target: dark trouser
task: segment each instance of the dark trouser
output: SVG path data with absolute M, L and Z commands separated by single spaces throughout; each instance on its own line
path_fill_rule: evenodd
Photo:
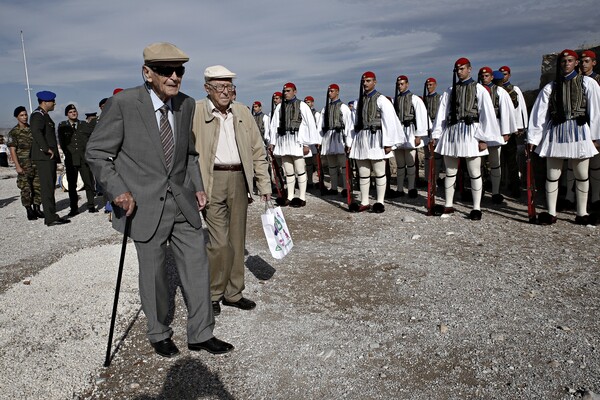
M 69 190 L 68 189 L 71 210 L 78 210 L 78 198 L 77 189 L 78 171 L 81 176 L 83 182 L 87 200 L 87 207 L 91 208 L 95 207 L 94 198 L 95 197 L 93 187 L 93 179 L 91 171 L 87 163 L 83 162 L 80 166 L 74 166 L 70 161 L 65 163 L 67 181 Z
M 189 344 L 203 342 L 213 337 L 214 318 L 210 301 L 209 276 L 209 268 L 205 245 L 205 235 L 202 228 L 196 229 L 187 220 L 180 210 L 171 193 L 166 196 L 164 208 L 157 229 L 152 238 L 145 242 L 135 241 L 139 264 L 139 291 L 143 310 L 147 318 L 147 336 L 151 342 L 157 342 L 171 337 L 173 331 L 169 326 L 169 278 L 167 274 L 166 263 L 167 242 L 172 250 L 181 283 L 188 311 L 187 336 Z
M 503 186 L 509 190 L 513 196 L 520 193 L 520 185 L 519 170 L 517 148 L 517 137 L 513 133 L 510 137 L 508 142 L 503 147 L 501 155 L 501 161 L 503 180 Z
M 55 196 L 57 163 L 53 160 L 44 160 L 42 161 L 36 160 L 32 162 L 37 168 L 40 180 L 40 188 L 42 200 L 42 204 L 45 217 L 45 224 L 50 224 L 59 218 L 56 212 Z

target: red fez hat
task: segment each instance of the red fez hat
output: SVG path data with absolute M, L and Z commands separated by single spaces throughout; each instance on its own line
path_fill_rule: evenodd
M 503 66 L 499 68 L 499 71 L 505 73 L 503 72 L 508 72 L 509 74 L 511 73 L 511 69 L 507 66 Z
M 586 50 L 581 53 L 581 58 L 583 58 L 588 57 L 592 59 L 596 59 L 596 53 L 590 50 Z
M 491 74 L 492 72 L 491 68 L 487 66 L 482 67 L 479 71 L 479 75 L 480 74 L 488 73 Z
M 334 89 L 339 91 L 339 86 L 336 84 L 330 84 L 328 88 L 329 89 Z
M 257 106 L 262 107 L 262 105 L 260 101 L 256 101 L 253 103 L 253 107 L 255 105 L 259 105 Z
M 296 90 L 296 87 L 294 83 L 289 82 L 284 85 L 284 88 L 293 88 L 291 89 Z
M 278 91 L 276 92 L 274 92 L 272 97 L 282 97 L 282 93 Z
M 403 80 L 408 82 L 408 77 L 404 75 L 401 75 L 397 77 L 397 81 L 399 80 Z
M 124 90 L 121 88 L 116 88 L 115 90 L 114 88 L 113 95 L 114 95 Z
M 314 98 L 311 96 L 306 96 L 304 99 L 305 103 L 306 101 L 310 101 L 314 102 Z
M 456 67 L 467 64 L 470 64 L 470 61 L 466 58 L 462 57 L 457 60 L 456 61 L 454 65 Z
M 576 59 L 578 59 L 578 56 L 576 52 L 572 50 L 568 49 L 566 49 L 562 51 L 560 55 L 561 59 L 563 57 L 571 56 L 575 58 Z
M 370 71 L 366 71 L 362 76 L 362 80 L 363 79 L 371 78 L 376 79 L 376 77 L 374 73 Z
M 428 77 L 430 78 L 427 78 L 426 83 L 433 82 L 433 83 L 437 83 L 436 79 L 432 77 Z

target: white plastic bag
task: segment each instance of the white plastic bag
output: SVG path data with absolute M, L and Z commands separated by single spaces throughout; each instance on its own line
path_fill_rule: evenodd
M 261 215 L 261 217 L 263 228 L 272 256 L 277 259 L 281 259 L 290 252 L 293 246 L 291 235 L 280 207 L 274 207 L 274 208 L 267 203 L 265 206 L 265 213 Z

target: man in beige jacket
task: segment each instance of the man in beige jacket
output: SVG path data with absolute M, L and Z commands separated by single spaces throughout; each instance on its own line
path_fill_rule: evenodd
M 231 99 L 236 87 L 232 82 L 236 75 L 225 67 L 219 65 L 206 68 L 204 73 L 207 98 L 197 101 L 192 127 L 196 137 L 196 149 L 199 153 L 199 163 L 208 199 L 205 216 L 210 239 L 207 249 L 210 267 L 211 297 L 214 316 L 220 314 L 220 300 L 225 305 L 248 311 L 256 307 L 255 302 L 243 297 L 244 283 L 244 258 L 247 209 L 251 196 L 249 188 L 252 188 L 254 175 L 257 180 L 257 187 L 262 199 L 266 201 L 270 199 L 271 187 L 264 144 L 258 127 L 248 107 Z

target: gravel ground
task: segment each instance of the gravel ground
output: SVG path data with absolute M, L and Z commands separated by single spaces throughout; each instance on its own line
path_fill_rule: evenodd
M 525 204 L 508 199 L 504 206 L 493 206 L 487 193 L 483 203 L 483 220 L 476 222 L 466 219 L 470 208 L 457 204 L 458 212 L 446 218 L 424 216 L 424 197 L 387 202 L 385 214 L 348 213 L 339 198 L 309 196 L 305 209 L 283 209 L 294 239 L 294 249 L 284 260 L 274 260 L 269 254 L 260 224 L 261 205 L 256 202 L 250 207 L 247 243 L 247 286 L 244 294 L 259 304 L 251 312 L 225 307 L 217 319 L 215 335 L 236 345 L 236 351 L 223 356 L 189 352 L 185 345 L 185 308 L 180 293 L 175 294 L 173 328 L 182 355 L 170 360 L 156 356 L 145 338 L 145 320 L 137 296 L 135 250 L 129 246 L 115 339 L 129 331 L 108 369 L 103 365 L 121 238 L 110 227 L 104 214 L 80 214 L 69 225 L 47 228 L 39 221 L 27 222 L 13 179 L 0 181 L 0 218 L 6 228 L 2 239 L 3 259 L 0 269 L 0 335 L 4 375 L 0 379 L 0 398 L 61 399 L 575 399 L 596 399 L 600 389 L 598 228 L 573 225 L 574 213 L 560 214 L 558 223 L 547 228 L 528 224 Z M 57 192 L 62 207 L 67 207 L 66 194 Z

